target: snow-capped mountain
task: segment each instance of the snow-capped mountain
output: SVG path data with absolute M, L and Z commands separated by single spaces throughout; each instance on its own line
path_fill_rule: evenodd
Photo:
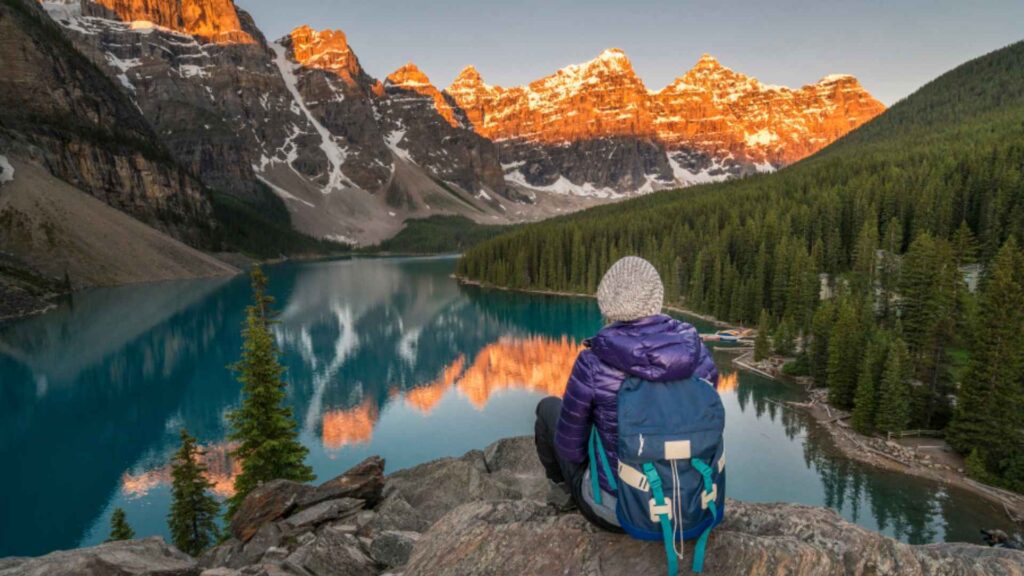
M 770 86 L 723 66 L 706 54 L 692 69 L 658 92 L 649 91 L 637 76 L 623 51 L 611 48 L 587 63 L 569 66 L 525 86 L 506 88 L 486 84 L 474 66 L 465 68 L 446 91 L 463 112 L 474 130 L 500 143 L 507 178 L 534 187 L 554 187 L 581 192 L 628 193 L 664 187 L 719 180 L 756 171 L 773 170 L 807 156 L 882 112 L 885 107 L 866 92 L 852 76 L 834 75 L 798 89 Z
M 377 242 L 396 233 L 407 219 L 441 213 L 461 214 L 482 222 L 507 223 L 541 218 L 624 196 L 777 168 L 810 154 L 883 110 L 850 76 L 835 76 L 796 90 L 764 85 L 705 57 L 689 72 L 659 92 L 648 91 L 621 50 L 607 50 L 590 62 L 570 66 L 526 86 L 507 88 L 488 85 L 473 67 L 466 68 L 446 90 L 440 90 L 411 62 L 380 81 L 367 74 L 343 32 L 301 26 L 279 40 L 268 42 L 248 15 L 229 0 L 42 0 L 41 4 L 81 52 L 98 64 L 134 103 L 178 162 L 207 186 L 260 207 L 272 193 L 285 202 L 295 227 L 314 236 L 361 243 Z

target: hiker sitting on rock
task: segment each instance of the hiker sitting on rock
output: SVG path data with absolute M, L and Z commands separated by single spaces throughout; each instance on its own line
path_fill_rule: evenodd
M 616 513 L 617 484 L 632 481 L 648 490 L 638 492 L 638 504 L 646 517 L 649 498 L 652 516 L 671 521 L 674 516 L 658 504 L 669 505 L 674 484 L 703 491 L 702 478 L 691 458 L 719 471 L 712 480 L 722 483 L 715 493 L 708 491 L 709 500 L 724 507 L 724 475 L 719 479 L 724 462 L 719 425 L 724 426 L 724 412 L 713 386 L 717 386 L 718 370 L 694 326 L 662 314 L 663 286 L 657 270 L 645 259 L 630 256 L 617 261 L 606 273 L 596 290 L 599 307 L 606 324 L 597 335 L 583 343 L 586 348 L 578 355 L 563 398 L 547 397 L 536 408 L 535 443 L 547 477 L 568 494 L 585 518 L 602 529 L 618 532 L 626 531 L 635 537 L 649 539 L 651 526 L 644 530 L 620 520 Z M 664 442 L 644 437 L 643 431 L 625 440 L 639 459 L 625 474 L 619 464 L 620 431 L 628 426 L 619 411 L 624 406 L 619 394 L 631 386 L 640 389 L 642 383 L 654 395 L 692 387 L 689 406 L 651 406 L 640 403 L 631 406 L 631 420 L 659 426 L 662 412 L 711 423 L 708 434 L 688 436 L 658 435 Z M 699 496 L 694 510 L 677 510 L 677 520 L 697 518 L 702 532 L 717 524 L 723 512 L 708 513 L 706 498 L 703 513 Z M 693 473 L 693 484 L 687 486 L 686 479 L 673 483 L 672 468 L 654 468 L 659 461 L 684 462 L 678 469 Z M 663 501 L 657 501 L 646 481 L 659 471 L 664 490 Z M 598 471 L 600 495 L 595 494 L 592 470 Z M 653 523 L 655 539 L 661 540 L 662 533 L 659 525 Z M 673 424 L 678 431 L 688 428 L 678 420 Z M 602 466 L 590 462 L 595 453 Z M 672 541 L 685 539 L 681 532 Z M 689 494 L 674 500 L 687 501 Z M 696 416 L 685 413 L 692 408 Z

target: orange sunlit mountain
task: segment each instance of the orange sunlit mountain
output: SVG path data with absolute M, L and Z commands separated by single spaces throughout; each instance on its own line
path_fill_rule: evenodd
M 754 163 L 784 166 L 815 152 L 884 111 L 884 105 L 869 94 L 852 75 L 835 74 L 797 89 L 766 84 L 724 66 L 706 53 L 693 68 L 658 92 L 649 91 L 622 50 L 610 49 L 588 62 L 568 67 L 525 86 L 507 88 L 486 84 L 475 67 L 466 67 L 446 91 L 462 109 L 475 131 L 494 140 L 525 140 L 553 144 L 615 136 L 655 137 L 671 150 L 681 149 L 698 150 L 716 156 L 728 155 Z
M 405 401 L 422 412 L 429 414 L 441 399 L 443 395 L 455 382 L 462 373 L 465 366 L 465 357 L 461 354 L 454 362 L 443 369 L 441 377 L 432 383 L 410 390 L 404 394 Z
M 123 21 L 132 22 L 136 28 L 154 25 L 195 36 L 214 43 L 229 44 L 251 44 L 255 42 L 250 34 L 244 31 L 234 4 L 231 0 L 94 0 L 96 4 L 112 12 Z
M 541 337 L 520 338 L 503 338 L 483 349 L 458 381 L 456 387 L 476 407 L 483 408 L 494 393 L 509 389 L 526 389 L 556 396 L 562 396 L 574 362 L 583 346 L 565 337 L 558 340 Z
M 336 449 L 350 445 L 368 443 L 372 438 L 373 430 L 379 415 L 377 405 L 368 397 L 364 402 L 352 408 L 331 410 L 324 413 L 322 419 L 322 441 L 325 448 Z
M 232 443 L 222 442 L 200 447 L 202 451 L 201 461 L 207 468 L 206 478 L 213 484 L 212 491 L 220 497 L 229 497 L 234 495 L 234 480 L 241 471 L 241 464 L 231 458 L 230 453 L 236 446 Z M 172 479 L 172 471 L 170 463 L 161 467 L 135 474 L 126 472 L 121 476 L 121 492 L 129 497 L 135 498 L 144 496 L 158 486 L 170 484 Z

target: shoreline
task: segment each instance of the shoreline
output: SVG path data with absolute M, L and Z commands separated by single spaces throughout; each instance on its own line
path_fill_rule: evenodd
M 967 491 L 1002 507 L 1006 516 L 1019 527 L 1024 528 L 1024 496 L 999 488 L 980 483 L 966 476 L 962 467 L 955 468 L 934 461 L 929 457 L 917 457 L 919 451 L 904 447 L 899 449 L 904 459 L 868 444 L 880 444 L 895 451 L 900 444 L 877 437 L 864 436 L 842 424 L 849 416 L 827 404 L 825 391 L 808 389 L 809 401 L 804 403 L 773 401 L 782 407 L 796 409 L 806 414 L 827 431 L 836 449 L 846 458 L 883 469 L 930 480 Z M 459 284 L 520 293 L 583 298 L 596 298 L 590 294 L 504 287 L 472 280 L 453 274 L 452 276 Z M 740 354 L 732 359 L 731 363 L 740 369 L 777 381 L 798 385 L 794 379 L 762 370 L 751 362 L 752 349 L 735 348 Z M 682 308 L 664 305 L 663 309 L 694 317 L 717 327 L 728 328 L 738 328 L 742 327 Z M 909 463 L 905 458 L 908 453 L 914 455 Z
M 474 286 L 481 288 L 529 294 L 592 299 L 596 299 L 595 295 L 583 293 L 534 289 L 503 287 L 466 278 L 453 273 L 451 277 L 461 285 Z M 693 317 L 720 328 L 746 328 L 743 326 L 730 323 L 717 319 L 709 315 L 698 313 L 694 311 L 676 306 L 664 305 L 662 309 Z
M 1024 495 L 981 483 L 967 476 L 963 470 L 961 457 L 955 456 L 961 466 L 952 466 L 913 447 L 877 436 L 864 436 L 844 423 L 851 417 L 849 413 L 831 406 L 827 401 L 827 390 L 807 388 L 808 402 L 771 401 L 782 407 L 794 409 L 806 414 L 827 432 L 833 444 L 843 457 L 881 469 L 905 474 L 964 490 L 1000 506 L 1008 519 L 1020 528 L 1024 528 Z M 752 350 L 747 350 L 732 360 L 733 364 L 740 368 L 774 380 L 794 385 L 801 384 L 792 378 L 766 372 L 752 363 Z M 943 450 L 947 447 L 944 442 L 940 446 Z

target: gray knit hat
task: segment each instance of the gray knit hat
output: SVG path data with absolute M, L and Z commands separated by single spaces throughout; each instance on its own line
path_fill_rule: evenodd
M 610 322 L 630 321 L 660 313 L 663 305 L 664 289 L 659 274 L 653 265 L 644 259 L 634 256 L 628 256 L 619 260 L 611 266 L 602 279 L 597 290 L 597 299 L 602 315 Z

